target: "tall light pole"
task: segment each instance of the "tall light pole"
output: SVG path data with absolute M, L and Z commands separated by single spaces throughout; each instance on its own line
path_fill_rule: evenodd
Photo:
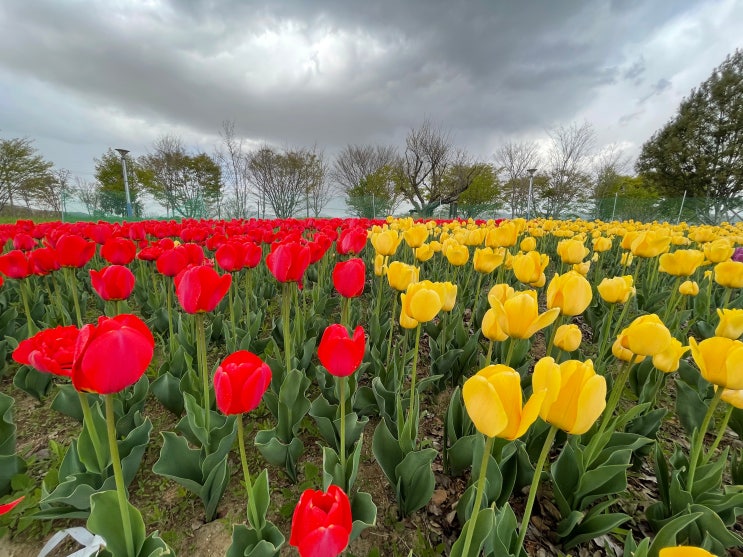
M 532 198 L 533 184 L 533 179 L 534 175 L 537 170 L 536 168 L 526 169 L 530 176 L 530 180 L 529 184 L 527 206 L 527 222 L 531 217 Z
M 120 149 L 115 149 L 121 156 L 124 183 L 126 202 L 126 206 L 127 216 L 131 219 L 133 215 L 131 201 L 130 196 L 127 171 L 125 156 L 130 150 Z

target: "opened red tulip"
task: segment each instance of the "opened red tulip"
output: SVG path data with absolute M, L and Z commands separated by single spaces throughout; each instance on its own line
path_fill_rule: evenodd
M 310 248 L 298 242 L 286 242 L 288 243 L 275 244 L 266 258 L 266 263 L 273 276 L 280 282 L 300 282 L 310 262 Z
M 152 359 L 154 351 L 154 338 L 146 324 L 137 316 L 130 314 L 123 314 L 112 318 L 100 317 L 97 325 L 88 324 L 81 329 L 75 346 L 72 374 L 72 385 L 79 391 L 103 394 L 116 393 L 137 382 L 145 372 Z
M 130 296 L 135 284 L 135 277 L 131 270 L 121 265 L 111 265 L 98 271 L 93 269 L 89 271 L 91 279 L 91 285 L 96 292 L 103 300 L 110 301 L 124 300 Z
M 256 355 L 246 350 L 242 350 L 232 354 L 225 358 L 217 369 L 214 376 L 214 384 L 217 406 L 223 413 L 228 415 L 249 412 L 257 407 L 271 382 L 272 376 L 270 368 Z
M 181 305 L 186 313 L 212 312 L 227 293 L 232 283 L 231 274 L 220 275 L 210 266 L 201 265 L 188 268 L 175 277 L 176 294 Z
M 365 333 L 361 326 L 356 327 L 351 338 L 345 326 L 338 324 L 333 324 L 325 329 L 318 348 L 318 356 L 322 364 L 332 375 L 340 377 L 348 376 L 355 372 L 362 362 L 365 350 Z
M 300 557 L 335 557 L 344 551 L 348 544 L 352 527 L 352 517 L 350 503 L 348 497 L 342 489 L 335 485 L 330 485 L 327 492 L 309 489 L 304 491 L 294 511 L 290 538 L 289 542 L 291 546 L 297 547 Z
M 9 278 L 18 279 L 22 279 L 28 277 L 33 271 L 28 258 L 25 253 L 19 250 L 13 250 L 0 256 L 0 272 Z
M 235 272 L 239 271 L 244 267 L 245 255 L 242 245 L 236 242 L 222 244 L 216 251 L 214 257 L 220 267 L 227 272 Z
M 136 254 L 136 245 L 129 238 L 115 237 L 107 239 L 101 250 L 101 256 L 110 263 L 116 265 L 127 265 L 133 260 Z
M 339 254 L 344 255 L 351 253 L 356 254 L 360 253 L 366 245 L 368 234 L 365 228 L 354 226 L 354 227 L 345 229 L 342 231 L 336 245 L 337 250 Z
M 43 330 L 31 337 L 22 341 L 12 353 L 13 360 L 22 365 L 28 365 L 39 371 L 67 377 L 71 375 L 75 345 L 80 331 L 75 325 L 57 327 Z
M 185 248 L 180 246 L 169 250 L 164 251 L 158 258 L 156 262 L 157 270 L 163 275 L 171 277 L 177 276 L 189 263 L 189 259 L 188 254 Z
M 354 258 L 347 261 L 337 263 L 334 268 L 332 275 L 333 284 L 338 292 L 344 297 L 348 298 L 360 296 L 363 293 L 366 275 L 366 270 L 364 262 L 359 258 Z

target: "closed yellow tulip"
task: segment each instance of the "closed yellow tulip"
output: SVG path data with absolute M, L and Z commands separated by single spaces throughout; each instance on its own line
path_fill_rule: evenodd
M 613 243 L 611 238 L 601 236 L 594 239 L 592 244 L 594 252 L 603 252 L 607 251 L 611 249 Z
M 659 553 L 659 557 L 715 557 L 715 555 L 704 549 L 698 547 L 688 546 L 679 546 L 675 547 L 669 547 L 661 549 Z
M 488 300 L 491 307 L 494 305 L 496 299 L 502 303 L 514 295 L 515 295 L 515 291 L 510 285 L 503 283 L 499 284 L 495 284 L 490 290 L 488 294 Z
M 526 252 L 532 251 L 536 249 L 536 239 L 532 236 L 528 236 L 522 240 L 519 245 L 521 251 Z
M 539 314 L 536 291 L 524 291 L 516 294 L 502 303 L 496 299 L 493 306 L 501 329 L 511 338 L 527 339 L 537 332 L 553 323 L 559 314 L 560 310 L 555 308 Z
M 606 405 L 606 382 L 604 377 L 596 374 L 591 359 L 584 362 L 576 360 L 568 360 L 558 365 L 551 357 L 544 357 L 536 363 L 533 374 L 532 385 L 534 392 L 547 391 L 539 415 L 548 423 L 570 434 L 580 435 L 588 431 L 604 410 Z
M 433 257 L 434 253 L 433 247 L 429 244 L 424 243 L 424 244 L 417 248 L 415 248 L 415 255 L 416 259 L 420 262 L 424 262 L 429 260 Z
M 582 333 L 579 327 L 574 324 L 565 324 L 557 328 L 554 339 L 554 345 L 560 349 L 567 352 L 572 352 L 578 349 L 582 341 Z
M 682 343 L 673 337 L 669 344 L 663 351 L 653 355 L 652 360 L 653 366 L 663 373 L 670 373 L 678 370 L 681 358 L 690 348 L 681 344 Z
M 743 409 L 743 390 L 724 389 L 721 396 L 722 400 L 734 407 L 739 409 Z
M 633 286 L 633 278 L 630 274 L 624 276 L 609 278 L 604 278 L 597 287 L 599 294 L 604 301 L 611 304 L 618 303 L 626 303 L 630 296 L 635 294 L 635 289 Z
M 428 243 L 428 244 L 433 251 L 434 253 L 438 253 L 442 251 L 442 244 L 438 241 L 434 240 Z
M 621 332 L 615 341 L 612 345 L 612 354 L 619 360 L 627 362 L 639 363 L 645 360 L 646 356 L 638 355 L 634 354 L 632 351 L 625 347 L 626 342 L 625 337 Z
M 623 253 L 620 260 L 620 264 L 625 267 L 626 267 L 632 264 L 634 257 L 632 253 L 630 252 L 627 252 Z
M 659 270 L 673 276 L 689 276 L 693 274 L 699 266 L 703 264 L 704 260 L 704 253 L 698 250 L 676 250 L 676 251 L 662 254 L 659 259 Z
M 574 271 L 570 271 L 562 275 L 554 275 L 548 286 L 546 296 L 548 309 L 559 308 L 562 315 L 573 316 L 583 313 L 590 303 L 592 299 L 592 291 L 591 286 L 587 279 L 580 274 Z
M 401 310 L 399 320 L 399 322 L 402 328 L 410 330 L 410 329 L 414 329 L 419 325 L 418 321 L 409 316 L 405 311 L 404 304 L 406 293 L 400 293 L 401 301 Z
M 722 286 L 730 288 L 743 288 L 743 262 L 729 260 L 717 264 L 714 268 L 714 280 Z
M 591 265 L 591 261 L 584 261 L 584 262 L 572 265 L 572 270 L 576 272 L 585 277 L 590 270 Z
M 411 283 L 402 297 L 402 301 L 403 311 L 411 318 L 420 323 L 431 321 L 438 313 L 442 308 L 442 301 L 438 291 L 434 284 L 430 281 L 426 280 L 421 282 Z
M 648 258 L 655 257 L 667 251 L 670 247 L 671 237 L 667 230 L 662 229 L 641 231 L 632 242 L 630 249 L 633 255 L 639 257 Z
M 635 354 L 646 356 L 653 356 L 665 350 L 671 342 L 672 337 L 668 329 L 656 314 L 647 314 L 637 318 L 627 327 L 621 333 L 623 346 Z
M 445 256 L 451 265 L 459 267 L 465 265 L 469 259 L 469 250 L 467 246 L 459 244 L 450 244 L 445 252 Z
M 387 274 L 388 282 L 393 289 L 400 291 L 405 291 L 411 283 L 419 282 L 419 269 L 415 266 L 406 264 L 399 261 L 394 261 L 388 265 Z
M 491 248 L 475 249 L 473 260 L 473 267 L 477 272 L 485 274 L 492 272 L 503 263 L 505 256 L 505 248 L 499 248 L 493 249 Z
M 386 265 L 385 260 L 386 258 L 380 254 L 376 254 L 374 261 L 374 270 L 375 276 L 380 277 L 384 275 L 386 271 Z
M 721 238 L 705 244 L 703 249 L 705 257 L 712 263 L 718 263 L 726 261 L 730 259 L 735 251 L 729 240 L 725 238 Z
M 432 287 L 438 292 L 442 305 L 440 310 L 448 312 L 452 310 L 456 302 L 458 287 L 457 285 L 450 282 L 433 282 Z
M 735 390 L 743 389 L 743 342 L 723 337 L 715 336 L 697 343 L 695 339 L 689 338 L 692 356 L 700 370 L 702 376 L 709 382 L 722 387 Z
M 487 230 L 483 228 L 477 228 L 469 230 L 464 238 L 464 244 L 471 247 L 479 246 L 483 243 Z
M 549 256 L 535 251 L 531 251 L 524 254 L 520 253 L 516 255 L 512 258 L 512 266 L 514 274 L 520 282 L 530 285 L 535 286 L 541 282 L 543 284 L 545 279 L 544 272 L 549 263 Z
M 509 247 L 515 245 L 518 237 L 519 231 L 517 224 L 513 221 L 506 221 L 494 228 L 490 228 L 487 232 L 485 239 L 485 245 L 492 248 L 499 247 Z
M 429 230 L 425 224 L 418 223 L 420 224 L 415 224 L 403 231 L 403 236 L 407 244 L 412 248 L 418 248 L 424 243 L 428 236 Z
M 570 264 L 574 264 L 582 262 L 589 253 L 589 249 L 585 246 L 583 242 L 575 239 L 565 239 L 558 242 L 556 250 L 563 263 Z
M 387 229 L 375 234 L 372 234 L 370 240 L 376 252 L 381 255 L 386 256 L 393 256 L 402 240 L 402 239 L 397 230 Z
M 734 340 L 739 338 L 743 333 L 743 309 L 717 309 L 717 313 L 719 317 L 719 323 L 715 331 L 716 336 L 729 338 Z
M 536 390 L 522 408 L 521 378 L 518 372 L 508 366 L 497 364 L 484 368 L 465 382 L 462 389 L 464 403 L 470 418 L 478 431 L 489 437 L 496 437 L 511 440 L 521 437 L 536 420 L 539 415 L 540 408 L 546 394 L 545 390 Z
M 686 296 L 694 296 L 698 295 L 699 291 L 699 286 L 697 282 L 691 280 L 687 280 L 682 283 L 679 287 L 679 293 Z
M 481 326 L 482 333 L 489 341 L 500 342 L 505 341 L 508 337 L 499 325 L 496 312 L 492 307 L 484 314 Z

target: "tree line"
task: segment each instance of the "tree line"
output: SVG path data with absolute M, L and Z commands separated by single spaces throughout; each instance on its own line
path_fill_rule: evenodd
M 561 218 L 577 216 L 655 218 L 663 215 L 665 198 L 684 198 L 699 220 L 742 219 L 743 161 L 743 51 L 736 50 L 680 105 L 675 116 L 645 143 L 631 175 L 629 162 L 615 146 L 597 150 L 594 128 L 587 122 L 553 128 L 543 141 L 507 141 L 500 145 L 489 160 L 480 160 L 456 145 L 449 132 L 428 119 L 409 130 L 402 145 L 347 145 L 331 159 L 319 147 L 278 147 L 266 144 L 254 148 L 236 134 L 233 122 L 223 122 L 219 142 L 212 154 L 187 149 L 180 138 L 169 134 L 156 140 L 146 154 L 136 157 L 126 156 L 130 195 L 135 214 L 143 215 L 146 195 L 173 217 L 215 216 L 220 218 L 322 216 L 331 199 L 343 196 L 349 215 L 376 217 L 408 211 L 419 216 L 543 216 Z M 96 160 L 94 180 L 72 179 L 69 171 L 55 168 L 38 153 L 29 138 L 0 139 L 0 209 L 20 205 L 62 212 L 65 199 L 76 198 L 89 214 L 126 215 L 121 156 L 111 148 Z M 639 205 L 648 207 L 648 215 L 637 214 Z

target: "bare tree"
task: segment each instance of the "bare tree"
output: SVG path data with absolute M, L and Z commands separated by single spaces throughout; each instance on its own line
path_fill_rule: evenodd
M 537 144 L 533 142 L 522 141 L 522 142 L 509 141 L 497 149 L 495 153 L 495 160 L 503 178 L 503 190 L 504 198 L 510 206 L 512 219 L 519 215 L 527 214 L 528 192 L 529 178 L 527 170 L 538 167 L 540 163 Z
M 591 196 L 591 185 L 590 165 L 595 139 L 595 133 L 590 123 L 586 122 L 580 125 L 561 126 L 550 131 L 551 146 L 546 159 L 547 187 L 539 187 L 536 192 L 538 211 L 545 216 L 562 217 L 569 208 L 574 208 L 587 201 Z
M 70 172 L 65 169 L 53 169 L 49 175 L 34 181 L 35 183 L 31 189 L 31 194 L 33 205 L 58 213 L 62 214 L 64 197 L 69 195 L 71 191 L 70 182 Z
M 226 189 L 230 194 L 227 216 L 239 218 L 247 218 L 250 213 L 250 200 L 253 193 L 251 182 L 251 173 L 248 167 L 249 163 L 249 153 L 245 152 L 243 139 L 237 139 L 234 130 L 234 122 L 224 121 L 220 133 L 222 140 L 222 147 L 216 151 L 215 158 L 222 168 L 222 176 Z M 219 219 L 222 216 L 223 201 L 221 197 L 217 205 Z M 263 213 L 265 217 L 265 207 Z
M 308 158 L 306 199 L 307 209 L 307 215 L 312 214 L 314 217 L 318 218 L 331 199 L 334 191 L 333 183 L 329 179 L 329 168 L 324 156 L 324 153 L 313 148 Z
M 93 182 L 87 182 L 76 176 L 76 184 L 73 191 L 76 196 L 85 208 L 86 212 L 91 216 L 100 210 L 100 191 L 97 185 Z
M 331 177 L 341 188 L 345 192 L 358 186 L 364 179 L 378 171 L 382 167 L 395 164 L 400 160 L 396 148 L 392 146 L 370 145 L 348 145 L 336 156 L 331 173 Z

